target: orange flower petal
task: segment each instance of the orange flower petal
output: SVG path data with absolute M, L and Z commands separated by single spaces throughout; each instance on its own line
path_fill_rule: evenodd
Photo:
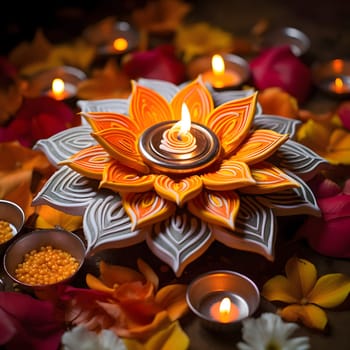
M 116 128 L 120 127 L 125 128 L 131 130 L 135 133 L 139 133 L 140 129 L 138 125 L 134 123 L 134 121 L 127 116 L 122 115 L 117 113 L 99 112 L 91 112 L 87 113 L 85 112 L 81 114 L 91 126 L 94 132 L 96 132 L 111 128 Z
M 153 300 L 154 292 L 154 287 L 152 283 L 148 281 L 144 282 L 138 280 L 135 281 L 127 282 L 123 283 L 116 288 L 113 296 L 124 305 L 129 305 L 127 304 L 143 301 L 141 302 L 151 301 Z
M 298 303 L 302 297 L 298 289 L 296 289 L 294 285 L 286 277 L 281 275 L 277 275 L 267 281 L 263 286 L 261 293 L 263 297 L 270 301 L 279 301 L 287 303 Z
M 113 162 L 108 152 L 99 145 L 95 145 L 86 148 L 79 151 L 70 157 L 66 160 L 60 162 L 59 165 L 67 165 L 74 170 L 83 175 L 87 177 L 99 180 L 102 179 L 102 176 L 104 168 L 108 163 Z
M 310 303 L 313 303 L 323 307 L 329 308 L 338 306 L 347 298 L 350 292 L 350 277 L 344 274 L 338 273 L 324 275 L 319 278 L 315 285 L 313 289 L 307 297 Z
M 171 284 L 164 287 L 157 292 L 155 299 L 158 304 L 164 309 L 168 312 L 170 319 L 174 321 L 174 320 L 178 319 L 184 315 L 188 310 L 188 305 L 186 301 L 186 294 L 187 286 L 180 284 Z
M 245 187 L 241 189 L 241 192 L 246 193 L 259 194 L 272 193 L 270 192 L 280 191 L 291 188 L 300 187 L 300 184 L 290 177 L 280 169 L 272 164 L 267 162 L 261 162 L 256 164 L 251 167 L 252 176 L 256 182 L 254 185 Z
M 207 222 L 226 227 L 230 229 L 234 230 L 235 224 L 235 219 L 238 213 L 239 209 L 240 200 L 238 195 L 234 191 L 228 192 L 216 192 L 202 191 L 197 197 L 193 199 L 188 202 L 188 208 L 191 213 Z
M 143 131 L 152 125 L 164 121 L 173 120 L 174 118 L 173 113 L 168 103 L 164 97 L 160 95 L 156 92 L 146 87 L 139 85 L 134 81 L 132 83 L 132 92 L 129 110 L 131 118 L 134 120 L 135 124 L 139 126 L 139 129 Z
M 152 174 L 140 176 L 138 172 L 133 169 L 127 167 L 115 161 L 116 162 L 112 162 L 106 166 L 103 173 L 103 177 L 100 183 L 100 188 L 108 188 L 114 191 L 119 192 L 145 192 L 153 189 L 153 184 L 155 180 L 156 176 Z
M 132 130 L 124 129 L 114 128 L 112 129 L 108 129 L 102 130 L 98 132 L 92 133 L 92 135 L 102 147 L 106 149 L 110 155 L 121 163 L 127 166 L 143 173 L 148 173 L 149 171 L 148 167 L 143 161 L 138 149 L 137 144 L 138 137 Z
M 205 124 L 220 138 L 221 145 L 225 152 L 225 157 L 229 157 L 243 141 L 246 137 L 251 127 L 254 117 L 257 95 L 255 92 L 253 95 L 243 98 L 230 101 L 219 106 L 210 114 L 208 115 Z
M 159 279 L 157 275 L 156 275 L 154 271 L 146 262 L 139 258 L 138 260 L 137 258 L 137 264 L 139 271 L 143 274 L 147 281 L 150 281 L 153 285 L 155 290 L 158 290 L 159 283 Z
M 254 164 L 266 159 L 274 153 L 288 138 L 287 134 L 283 135 L 276 132 L 272 130 L 259 129 L 254 131 L 246 138 L 241 146 L 237 149 L 235 154 L 230 158 L 245 162 L 250 165 Z
M 123 206 L 125 210 L 129 216 L 132 224 L 132 229 L 143 227 L 166 219 L 174 213 L 176 209 L 176 205 L 173 203 L 164 199 L 156 194 L 155 192 L 148 192 L 144 193 L 128 193 L 122 196 Z
M 202 188 L 202 182 L 201 178 L 197 175 L 187 177 L 183 179 L 174 180 L 169 177 L 165 175 L 158 175 L 154 183 L 154 187 L 157 193 L 162 197 L 171 201 L 176 202 L 177 205 L 182 206 L 186 202 L 195 197 L 201 192 Z
M 311 304 L 306 305 L 290 305 L 286 307 L 278 312 L 281 317 L 286 321 L 293 322 L 302 322 L 306 326 L 314 329 L 323 330 L 328 322 L 326 313 L 320 308 Z
M 101 281 L 105 283 L 109 287 L 113 288 L 114 285 L 118 285 L 129 282 L 138 281 L 144 281 L 144 278 L 142 274 L 135 270 L 124 266 L 116 265 L 109 264 L 102 260 L 101 260 L 99 264 L 100 276 Z
M 212 190 L 218 190 L 223 191 L 232 190 L 253 184 L 255 184 L 255 181 L 252 176 L 248 165 L 242 162 L 234 160 L 224 160 L 221 164 L 220 169 L 214 173 L 208 173 L 201 176 L 205 188 Z
M 113 293 L 114 289 L 109 287 L 100 280 L 100 279 L 89 273 L 86 274 L 85 280 L 88 287 L 95 290 L 109 293 Z
M 296 257 L 292 257 L 287 262 L 285 268 L 287 277 L 291 284 L 292 288 L 299 291 L 301 297 L 306 297 L 314 287 L 317 279 L 317 271 L 314 265 L 305 259 L 301 259 Z
M 205 125 L 205 119 L 208 114 L 213 110 L 214 106 L 213 100 L 211 95 L 208 90 L 205 86 L 201 78 L 197 78 L 180 90 L 173 98 L 171 102 L 171 106 L 174 113 L 175 119 L 180 120 L 182 112 L 182 104 L 185 103 L 190 111 L 191 121 L 200 123 Z

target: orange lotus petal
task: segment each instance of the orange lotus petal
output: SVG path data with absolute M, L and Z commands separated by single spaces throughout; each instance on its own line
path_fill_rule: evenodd
M 127 167 L 115 161 L 110 163 L 109 165 L 105 167 L 102 180 L 100 183 L 100 188 L 108 188 L 114 191 L 119 192 L 145 192 L 153 189 L 153 184 L 155 180 L 156 176 L 152 174 L 140 176 L 138 172 L 133 169 Z
M 176 320 L 183 316 L 188 310 L 188 305 L 186 301 L 186 294 L 187 286 L 182 284 L 170 284 L 165 286 L 157 292 L 155 299 L 160 306 L 167 311 L 171 320 Z
M 242 193 L 259 194 L 269 193 L 279 191 L 291 188 L 300 187 L 299 183 L 290 177 L 280 169 L 272 164 L 267 162 L 262 162 L 252 166 L 251 169 L 252 175 L 256 182 L 254 185 L 245 187 L 240 189 Z
M 99 263 L 100 277 L 101 281 L 105 283 L 107 286 L 112 288 L 115 285 L 119 285 L 125 283 L 137 281 L 144 281 L 144 277 L 142 274 L 135 270 L 125 266 L 109 264 L 102 259 Z
M 124 129 L 112 128 L 114 129 L 107 129 L 92 133 L 92 135 L 102 147 L 106 149 L 111 156 L 123 164 L 127 166 L 143 173 L 149 173 L 149 168 L 143 161 L 137 146 L 137 142 L 138 138 L 136 134 L 130 130 Z
M 131 130 L 136 133 L 140 133 L 140 129 L 138 125 L 134 123 L 134 121 L 127 116 L 121 114 L 110 112 L 82 112 L 81 114 L 86 120 L 90 125 L 93 131 L 96 132 L 106 129 L 112 128 L 116 128 L 120 127 L 125 128 Z
M 109 293 L 113 293 L 114 291 L 114 289 L 109 287 L 100 280 L 100 279 L 89 273 L 86 274 L 85 280 L 88 287 L 95 290 Z
M 239 99 L 230 101 L 219 106 L 210 114 L 208 115 L 205 123 L 219 138 L 226 157 L 229 157 L 233 152 L 242 142 L 247 135 L 251 127 L 254 117 L 257 93 L 252 94 L 254 95 Z
M 180 207 L 184 203 L 198 195 L 202 189 L 202 181 L 200 176 L 196 175 L 187 177 L 183 179 L 175 180 L 165 175 L 158 175 L 155 181 L 154 186 L 157 193 L 162 197 L 171 201 L 176 202 Z
M 234 160 L 224 160 L 221 164 L 220 169 L 214 173 L 208 173 L 201 176 L 205 188 L 212 190 L 218 190 L 222 191 L 231 190 L 253 184 L 255 184 L 255 180 L 252 176 L 248 165 L 242 162 Z
M 159 283 L 159 279 L 152 268 L 143 260 L 139 258 L 137 260 L 137 264 L 139 271 L 143 274 L 147 281 L 149 281 L 154 285 L 154 289 L 157 290 L 158 290 Z
M 139 127 L 139 129 L 143 131 L 152 125 L 164 121 L 173 120 L 174 118 L 173 113 L 167 101 L 164 97 L 160 95 L 156 92 L 146 87 L 139 85 L 134 81 L 132 83 L 132 92 L 130 104 L 129 109 L 130 116 Z
M 202 191 L 197 197 L 188 202 L 188 208 L 191 213 L 207 222 L 226 227 L 234 231 L 235 223 L 235 219 L 238 213 L 240 204 L 240 200 L 238 195 L 233 191 L 227 192 L 222 191 L 212 192 L 206 191 Z
M 240 160 L 250 165 L 255 164 L 269 157 L 290 137 L 286 134 L 280 134 L 272 130 L 259 129 L 252 132 L 246 139 L 241 146 L 237 149 L 235 154 L 230 159 Z
M 74 170 L 83 175 L 87 177 L 99 180 L 102 178 L 104 167 L 109 163 L 114 161 L 106 150 L 99 145 L 95 145 L 83 149 L 79 151 L 67 159 L 59 163 L 59 165 L 67 165 Z
M 213 100 L 211 95 L 208 90 L 205 86 L 201 78 L 197 78 L 180 90 L 173 98 L 171 102 L 171 106 L 174 112 L 174 117 L 179 120 L 181 119 L 182 109 L 182 104 L 185 103 L 190 111 L 191 121 L 200 123 L 205 125 L 205 117 L 213 110 L 214 106 Z
M 302 322 L 306 326 L 310 328 L 316 329 L 323 330 L 328 322 L 326 313 L 320 308 L 316 306 L 311 304 L 305 305 L 299 305 L 293 304 L 295 305 L 290 305 L 286 307 L 281 310 L 277 313 L 286 321 L 293 322 Z
M 123 303 L 128 303 L 138 301 L 144 301 L 148 300 L 153 299 L 154 295 L 154 286 L 150 281 L 142 282 L 139 280 L 130 282 L 124 283 L 120 285 L 116 288 L 113 296 L 119 301 Z
M 158 195 L 152 191 L 153 192 L 141 193 L 128 193 L 122 196 L 123 206 L 126 212 L 129 216 L 131 221 L 133 230 L 137 228 L 143 227 L 158 222 L 162 221 L 166 219 L 172 215 L 176 211 L 176 204 L 166 200 Z

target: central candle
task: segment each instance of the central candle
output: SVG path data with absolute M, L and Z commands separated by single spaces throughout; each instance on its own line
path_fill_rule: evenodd
M 139 140 L 139 146 L 140 152 L 145 162 L 155 171 L 173 174 L 186 174 L 195 173 L 208 167 L 214 163 L 218 158 L 220 154 L 220 143 L 215 133 L 208 128 L 201 124 L 196 123 L 192 123 L 189 131 L 181 134 L 178 121 L 166 121 L 154 125 L 147 129 L 141 136 Z
M 238 307 L 233 303 L 231 301 L 229 297 L 225 297 L 220 301 L 213 303 L 210 308 L 210 314 L 216 321 L 227 323 L 225 322 L 230 322 L 234 321 L 238 319 L 240 315 L 240 311 Z

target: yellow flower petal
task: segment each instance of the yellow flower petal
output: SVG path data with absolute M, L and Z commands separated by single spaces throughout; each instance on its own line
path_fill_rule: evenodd
M 104 292 L 113 293 L 114 289 L 109 287 L 100 280 L 100 279 L 89 273 L 88 273 L 85 278 L 87 286 L 91 289 Z
M 281 317 L 286 321 L 295 322 L 301 322 L 307 327 L 316 329 L 323 330 L 328 322 L 326 313 L 320 308 L 316 306 L 311 304 L 305 305 L 297 305 L 293 304 L 295 305 L 290 305 L 286 307 L 278 312 Z
M 38 217 L 35 223 L 35 227 L 39 229 L 47 229 L 59 227 L 63 229 L 71 232 L 81 228 L 83 220 L 81 216 L 75 216 L 68 214 L 49 206 L 42 205 L 37 213 Z
M 298 303 L 300 299 L 300 295 L 299 290 L 295 288 L 295 287 L 286 277 L 281 275 L 277 275 L 266 282 L 263 286 L 261 293 L 263 297 L 270 301 L 281 301 L 287 303 Z
M 155 301 L 164 309 L 168 312 L 169 318 L 173 321 L 180 318 L 182 316 L 188 311 L 188 307 L 185 296 L 186 294 L 187 286 L 180 284 L 171 284 L 164 287 L 158 291 L 155 297 Z
M 346 299 L 350 292 L 350 277 L 346 275 L 339 273 L 335 273 L 333 274 L 328 274 L 320 277 L 315 286 L 311 292 L 307 297 L 308 301 L 312 303 L 316 304 L 322 307 L 331 308 L 339 305 Z
M 344 129 L 340 128 L 336 128 L 332 133 L 329 142 L 325 156 L 333 164 L 345 164 L 350 165 L 350 133 Z
M 317 272 L 316 268 L 313 264 L 306 260 L 295 257 L 292 257 L 287 261 L 286 266 L 286 274 L 289 281 L 293 288 L 298 291 L 301 298 L 307 296 L 315 285 L 317 278 Z
M 148 340 L 144 344 L 134 339 L 124 339 L 124 342 L 128 350 L 174 350 L 172 349 L 180 350 L 184 350 L 188 349 L 190 341 L 188 336 L 182 329 L 178 321 L 172 323 L 166 328 L 162 329 L 156 333 Z

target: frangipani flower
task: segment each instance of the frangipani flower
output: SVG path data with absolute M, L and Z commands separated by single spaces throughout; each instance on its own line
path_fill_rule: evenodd
M 294 323 L 285 323 L 278 315 L 271 313 L 263 313 L 258 319 L 249 318 L 242 321 L 242 337 L 244 341 L 237 344 L 238 350 L 267 350 L 271 349 L 296 350 L 305 350 L 310 349 L 309 341 L 308 337 L 297 337 L 291 338 L 291 335 L 297 330 L 298 325 Z
M 280 316 L 285 320 L 293 322 L 301 322 L 308 327 L 323 330 L 328 322 L 326 312 L 321 308 L 333 308 L 341 304 L 347 297 L 350 292 L 350 277 L 340 273 L 327 274 L 317 278 L 317 271 L 315 266 L 310 262 L 304 259 L 293 257 L 287 261 L 285 268 L 286 276 L 278 275 L 272 278 L 265 283 L 262 290 L 261 295 L 271 301 L 280 301 L 284 303 L 290 304 L 279 311 Z
M 185 299 L 186 285 L 182 284 L 169 284 L 158 290 L 158 277 L 150 267 L 141 259 L 137 260 L 139 271 L 124 266 L 108 264 L 102 260 L 99 265 L 100 275 L 96 277 L 89 273 L 86 277 L 86 283 L 92 290 L 72 290 L 68 299 L 70 307 L 67 307 L 66 319 L 74 325 L 82 325 L 91 331 L 99 332 L 103 329 L 111 329 L 118 337 L 138 339 L 143 342 L 158 332 L 169 326 L 189 310 Z M 187 343 L 186 336 L 183 342 Z
M 350 164 L 350 133 L 347 129 L 337 125 L 337 118 L 332 118 L 332 119 L 319 122 L 311 119 L 304 123 L 302 125 L 298 131 L 297 137 L 298 141 L 313 150 L 326 159 L 332 164 L 337 165 L 341 164 L 348 165 Z
M 132 94 L 128 100 L 79 101 L 85 123 L 80 127 L 72 128 L 47 140 L 42 140 L 34 147 L 44 151 L 50 160 L 60 168 L 34 200 L 33 205 L 48 204 L 74 215 L 84 215 L 83 226 L 90 253 L 95 253 L 105 248 L 124 247 L 145 241 L 154 254 L 171 266 L 178 277 L 187 265 L 206 251 L 215 239 L 230 247 L 255 252 L 272 259 L 276 228 L 275 215 L 307 214 L 318 215 L 319 211 L 314 196 L 302 179 L 310 179 L 325 161 L 309 150 L 291 140 L 295 133 L 297 121 L 275 116 L 255 116 L 257 93 L 246 91 L 219 93 L 211 92 L 199 78 L 181 88 L 166 81 L 142 79 L 133 83 Z M 193 171 L 191 167 L 187 173 L 164 171 L 145 161 L 138 143 L 145 130 L 156 123 L 180 120 L 183 104 L 187 105 L 192 122 L 209 129 L 218 140 L 214 161 L 202 164 L 199 170 Z

